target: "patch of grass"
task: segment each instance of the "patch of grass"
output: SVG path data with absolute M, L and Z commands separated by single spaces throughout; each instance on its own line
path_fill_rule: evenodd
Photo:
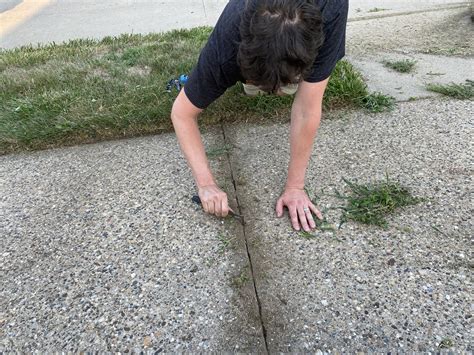
M 199 27 L 188 30 L 177 30 L 161 34 L 137 35 L 123 35 L 119 37 L 107 37 L 101 40 L 74 40 L 61 45 L 27 46 L 10 50 L 0 50 L 0 153 L 23 150 L 41 149 L 116 138 L 137 136 L 173 130 L 169 112 L 178 91 L 166 92 L 166 83 L 171 79 L 191 71 L 211 31 L 210 27 Z M 201 115 L 200 124 L 212 124 L 224 120 L 228 122 L 266 120 L 289 116 L 293 97 L 264 95 L 249 97 L 244 95 L 240 82 L 230 89 Z M 324 109 L 359 107 L 374 111 L 391 108 L 391 99 L 380 94 L 370 94 L 360 74 L 346 61 L 340 61 L 330 79 L 324 101 Z
M 240 273 L 238 276 L 232 278 L 232 284 L 235 288 L 239 289 L 243 287 L 250 279 L 248 275 L 248 273 L 247 268 L 244 268 Z
M 385 67 L 389 68 L 401 73 L 407 73 L 411 72 L 414 68 L 416 64 L 416 60 L 407 59 L 403 59 L 405 60 L 391 61 L 387 60 L 383 61 L 383 63 Z
M 369 94 L 364 97 L 362 97 L 360 101 L 360 105 L 370 111 L 375 113 L 387 111 L 392 110 L 395 104 L 395 100 L 393 97 L 383 94 L 379 92 L 375 92 L 370 94 Z
M 343 179 L 350 189 L 350 196 L 345 196 L 336 190 L 336 196 L 347 201 L 347 206 L 341 208 L 343 212 L 340 226 L 348 220 L 353 220 L 365 224 L 378 226 L 383 228 L 387 227 L 386 215 L 392 213 L 398 208 L 419 203 L 423 199 L 413 197 L 406 188 L 402 187 L 398 183 L 390 181 L 387 174 L 386 181 L 377 183 L 362 185 Z
M 454 346 L 454 341 L 452 339 L 446 338 L 442 340 L 438 346 L 438 348 L 443 349 L 445 349 L 450 348 Z
M 206 154 L 208 158 L 213 158 L 218 157 L 224 155 L 232 151 L 233 146 L 229 144 L 226 144 L 222 146 L 217 146 L 209 148 L 206 152 Z
M 383 8 L 379 8 L 375 7 L 376 8 L 373 8 L 367 11 L 370 13 L 385 11 L 390 10 L 390 9 Z
M 325 108 L 358 107 L 366 109 L 372 112 L 380 112 L 393 109 L 394 103 L 394 98 L 377 92 L 373 93 L 369 93 L 367 86 L 360 73 L 356 71 L 352 64 L 346 61 L 340 61 L 336 67 L 330 79 L 325 93 L 324 102 Z
M 470 80 L 466 80 L 466 83 L 458 84 L 452 83 L 447 85 L 437 84 L 429 84 L 426 86 L 427 90 L 435 92 L 451 97 L 463 100 L 468 99 L 472 99 L 474 95 L 474 81 Z
M 230 248 L 232 248 L 233 244 L 232 243 L 233 238 L 226 238 L 224 235 L 220 234 L 217 236 L 220 242 L 219 252 L 222 253 L 223 253 Z

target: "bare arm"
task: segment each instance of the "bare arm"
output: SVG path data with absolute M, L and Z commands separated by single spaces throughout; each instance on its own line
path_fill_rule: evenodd
M 305 174 L 311 153 L 313 144 L 320 122 L 322 111 L 322 104 L 323 96 L 328 80 L 317 83 L 311 83 L 303 82 L 298 90 L 292 107 L 291 118 L 290 149 L 291 148 L 290 162 L 286 187 L 293 187 L 303 189 L 305 181 Z
M 315 83 L 301 82 L 293 104 L 291 115 L 290 150 L 290 160 L 287 180 L 284 192 L 277 203 L 276 209 L 277 215 L 281 217 L 283 213 L 283 206 L 287 206 L 294 229 L 299 230 L 301 225 L 304 230 L 308 231 L 316 226 L 310 211 L 314 213 L 320 218 L 322 218 L 321 214 L 312 203 L 304 190 L 305 182 L 305 176 L 314 141 L 320 122 L 322 110 L 322 102 L 325 89 L 327 85 L 328 79 L 321 82 Z
M 197 185 L 204 210 L 209 213 L 224 217 L 228 214 L 228 209 L 227 195 L 217 187 L 215 180 L 212 174 L 202 141 L 197 121 L 198 117 L 202 110 L 193 105 L 187 97 L 183 89 L 181 90 L 173 105 L 171 117 L 176 134 L 182 150 L 189 165 Z

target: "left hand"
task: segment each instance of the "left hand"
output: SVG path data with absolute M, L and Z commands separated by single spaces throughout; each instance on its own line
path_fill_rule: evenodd
M 310 200 L 307 194 L 303 189 L 293 188 L 286 188 L 284 192 L 278 200 L 276 207 L 276 212 L 278 217 L 283 217 L 283 208 L 285 205 L 288 209 L 292 225 L 295 230 L 299 231 L 301 226 L 304 230 L 308 232 L 316 227 L 312 214 L 313 212 L 321 221 L 323 217 L 321 213 Z

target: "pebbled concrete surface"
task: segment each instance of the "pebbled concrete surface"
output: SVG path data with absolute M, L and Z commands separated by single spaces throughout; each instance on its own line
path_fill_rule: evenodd
M 474 26 L 471 20 L 471 11 L 467 2 L 464 7 L 460 8 L 392 17 L 361 21 L 349 22 L 347 28 L 347 40 L 350 45 L 347 49 L 347 54 L 360 57 L 381 52 L 397 52 L 402 54 L 413 53 L 420 53 L 456 56 L 472 57 L 474 45 Z
M 438 351 L 441 343 L 452 341 L 452 350 L 473 351 L 470 334 L 472 294 L 471 263 L 469 256 L 469 247 L 474 225 L 472 218 L 473 149 L 472 102 L 437 100 L 427 100 L 422 102 L 401 104 L 392 114 L 368 115 L 358 111 L 343 118 L 323 121 L 314 150 L 307 180 L 308 189 L 321 198 L 319 204 L 322 211 L 342 205 L 334 196 L 335 189 L 346 191 L 342 178 L 364 182 L 385 179 L 385 172 L 411 190 L 414 195 L 426 198 L 425 202 L 398 212 L 390 218 L 388 230 L 351 223 L 343 225 L 334 235 L 330 232 L 315 232 L 316 238 L 308 241 L 292 230 L 288 218 L 275 218 L 275 204 L 285 180 L 289 153 L 287 124 L 263 126 L 229 126 L 225 133 L 235 147 L 232 162 L 237 179 L 246 179 L 236 187 L 247 220 L 246 233 L 254 265 L 257 288 L 262 305 L 263 320 L 266 328 L 270 352 L 359 351 Z M 341 215 L 336 209 L 323 212 L 330 222 L 337 225 Z
M 339 113 L 322 123 L 307 180 L 309 189 L 319 196 L 319 204 L 330 222 L 337 224 L 340 212 L 328 209 L 341 204 L 333 195 L 334 189 L 343 190 L 342 176 L 364 182 L 384 178 L 386 172 L 427 201 L 394 214 L 387 230 L 347 223 L 336 233 L 316 233 L 317 238 L 307 241 L 291 230 L 288 218 L 275 219 L 274 206 L 285 178 L 288 155 L 288 124 L 264 126 L 246 125 L 225 127 L 226 143 L 219 128 L 203 135 L 209 149 L 232 143 L 231 161 L 233 172 L 225 155 L 210 161 L 219 182 L 230 195 L 231 204 L 236 207 L 233 179 L 247 224 L 245 230 L 231 218 L 223 221 L 203 215 L 199 207 L 190 202 L 195 186 L 172 134 L 0 157 L 0 341 L 0 351 L 133 351 L 199 352 L 218 351 L 264 353 L 266 348 L 261 329 L 264 323 L 270 352 L 323 351 L 438 351 L 448 343 L 452 351 L 474 351 L 470 332 L 473 298 L 469 248 L 472 236 L 473 102 L 434 99 L 402 104 L 391 114 Z M 388 87 L 419 87 L 425 72 L 443 65 L 447 75 L 435 78 L 443 81 L 457 77 L 451 73 L 472 65 L 472 37 L 465 9 L 450 10 L 367 21 L 358 18 L 348 25 L 348 52 L 353 62 L 367 74 L 371 88 L 378 89 L 381 81 L 390 82 Z M 405 82 L 386 69 L 376 68 L 385 56 L 416 58 L 420 63 L 415 76 Z M 27 27 L 41 23 L 39 15 L 10 38 L 31 41 Z M 111 2 L 93 5 L 103 9 L 102 14 L 113 18 Z M 368 9 L 384 5 L 360 0 Z M 248 261 L 247 247 L 252 260 L 253 275 Z M 439 57 L 419 52 L 443 54 Z
M 467 7 L 433 12 L 420 13 L 368 20 L 349 22 L 347 30 L 347 58 L 363 75 L 371 91 L 378 91 L 395 97 L 399 101 L 440 96 L 425 89 L 427 83 L 447 84 L 452 83 L 463 83 L 468 79 L 473 80 L 474 64 L 474 26 L 470 18 L 470 11 Z M 406 59 L 416 60 L 416 65 L 411 73 L 399 73 L 383 66 L 383 60 L 393 61 Z
M 377 54 L 355 57 L 349 56 L 347 59 L 360 71 L 366 81 L 368 86 L 371 91 L 377 91 L 392 96 L 399 101 L 437 96 L 441 96 L 427 90 L 426 85 L 432 83 L 440 84 L 463 83 L 468 79 L 474 80 L 474 60 L 471 58 L 464 58 L 448 56 L 440 56 L 415 53 L 400 54 L 395 52 L 378 52 Z M 416 61 L 415 66 L 411 72 L 407 73 L 400 73 L 396 71 L 385 67 L 383 63 L 386 60 L 390 61 L 409 60 Z
M 9 155 L 0 158 L 0 232 L 2 236 L 0 272 L 0 351 L 104 351 L 121 352 L 144 349 L 169 352 L 184 351 L 257 351 L 264 346 L 253 282 L 242 282 L 235 286 L 235 279 L 250 267 L 240 224 L 230 220 L 222 221 L 203 214 L 198 206 L 190 202 L 195 186 L 173 135 L 161 135 L 156 137 L 128 140 L 32 153 Z M 230 191 L 229 200 L 235 205 L 227 160 L 221 157 L 211 162 L 218 181 Z M 204 135 L 209 147 L 222 144 L 222 133 L 217 130 Z M 224 249 L 221 238 L 232 242 Z

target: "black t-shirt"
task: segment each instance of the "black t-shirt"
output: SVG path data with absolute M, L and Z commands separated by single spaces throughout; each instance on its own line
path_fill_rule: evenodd
M 189 77 L 184 90 L 190 101 L 198 108 L 204 109 L 223 94 L 228 88 L 240 81 L 245 82 L 237 62 L 237 56 L 240 39 L 240 33 L 239 29 L 241 17 L 245 7 L 246 0 L 230 0 L 220 17 L 207 43 L 201 52 L 198 62 Z M 339 59 L 345 55 L 345 37 L 348 8 L 348 0 L 314 0 L 316 4 L 321 10 L 323 18 L 323 28 L 325 39 L 312 67 L 311 74 L 303 80 L 313 83 L 323 81 L 329 77 Z

